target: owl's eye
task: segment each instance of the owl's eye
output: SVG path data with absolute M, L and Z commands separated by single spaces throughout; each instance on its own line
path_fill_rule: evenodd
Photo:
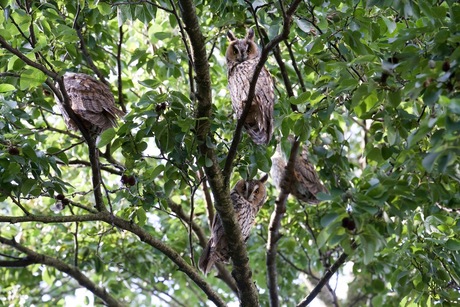
M 246 185 L 243 185 L 242 188 L 243 191 L 246 191 Z
M 257 188 L 254 192 L 255 196 L 256 195 L 260 192 L 259 191 Z
M 233 52 L 236 56 L 238 54 L 238 50 L 235 46 L 233 49 Z

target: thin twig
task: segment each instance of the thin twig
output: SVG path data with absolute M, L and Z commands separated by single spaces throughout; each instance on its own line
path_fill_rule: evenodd
M 307 307 L 320 292 L 322 288 L 337 271 L 340 267 L 343 263 L 344 264 L 349 255 L 345 252 L 340 255 L 340 256 L 332 266 L 328 269 L 324 275 L 315 287 L 310 293 L 310 294 L 297 304 L 297 307 Z M 356 249 L 357 245 L 355 241 L 351 245 L 351 246 L 353 250 Z
M 125 113 L 127 112 L 123 97 L 122 71 L 121 54 L 122 50 L 123 38 L 124 34 L 122 25 L 120 25 L 119 28 L 119 39 L 117 45 L 117 54 L 116 58 L 117 64 L 117 74 L 118 96 L 118 103 L 122 109 Z
M 208 218 L 208 223 L 210 230 L 212 227 L 212 223 L 214 219 L 214 214 L 215 214 L 212 200 L 209 189 L 208 187 L 206 178 L 202 169 L 201 167 L 199 170 L 199 175 L 202 182 L 203 188 L 203 192 L 205 196 L 206 206 L 206 211 Z

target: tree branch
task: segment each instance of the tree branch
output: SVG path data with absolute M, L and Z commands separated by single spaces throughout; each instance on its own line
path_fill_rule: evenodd
M 33 260 L 32 261 L 29 257 L 25 257 L 25 258 L 14 260 L 9 260 L 11 261 L 4 260 L 0 261 L 0 267 L 17 268 L 22 267 L 26 267 L 32 264 L 36 264 L 37 262 Z
M 118 99 L 118 103 L 121 107 L 124 112 L 127 113 L 126 107 L 124 103 L 123 94 L 122 72 L 122 65 L 121 56 L 123 42 L 123 38 L 124 34 L 122 25 L 120 25 L 119 28 L 119 39 L 117 45 L 117 53 L 116 57 L 117 67 L 117 79 Z
M 164 254 L 178 266 L 179 270 L 185 273 L 188 277 L 194 281 L 197 286 L 201 289 L 216 306 L 226 306 L 226 304 L 218 294 L 212 290 L 211 286 L 202 278 L 200 273 L 195 268 L 190 265 L 173 249 L 162 242 L 162 241 L 155 238 L 149 233 L 137 225 L 129 221 L 114 216 L 107 212 L 99 213 L 103 217 L 102 220 L 109 224 L 112 224 L 120 228 L 128 231 L 138 236 L 140 240 L 155 248 Z
M 18 217 L 14 216 L 0 216 L 0 222 L 19 223 L 26 222 L 58 223 L 92 221 L 101 221 L 132 233 L 138 236 L 140 240 L 160 251 L 176 264 L 182 272 L 183 272 L 199 286 L 212 302 L 213 302 L 218 306 L 226 306 L 225 302 L 221 299 L 217 293 L 212 290 L 209 284 L 203 279 L 198 271 L 187 263 L 176 251 L 154 237 L 144 229 L 131 222 L 115 216 L 106 210 L 95 214 L 85 215 L 57 216 L 22 216 Z
M 279 230 L 281 226 L 281 221 L 286 211 L 286 203 L 289 193 L 286 188 L 287 185 L 282 183 L 287 181 L 294 176 L 294 172 L 295 162 L 298 155 L 300 142 L 297 137 L 293 144 L 287 166 L 282 177 L 280 193 L 275 203 L 275 209 L 272 214 L 269 225 L 269 229 L 267 247 L 267 257 L 266 261 L 267 269 L 267 284 L 269 289 L 270 303 L 271 306 L 279 306 L 277 275 L 276 261 L 277 249 L 277 245 L 278 241 L 281 237 Z
M 53 267 L 62 272 L 72 277 L 81 285 L 86 288 L 90 291 L 95 295 L 103 300 L 107 305 L 112 306 L 124 306 L 120 302 L 113 297 L 103 288 L 99 287 L 94 283 L 76 267 L 67 264 L 59 259 L 41 254 L 29 249 L 13 240 L 8 239 L 0 236 L 0 243 L 10 246 L 19 251 L 27 255 L 27 259 L 36 263 L 40 263 L 49 266 Z

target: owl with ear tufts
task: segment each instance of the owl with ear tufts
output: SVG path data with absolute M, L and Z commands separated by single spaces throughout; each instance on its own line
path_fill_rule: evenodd
M 251 230 L 255 223 L 255 218 L 261 208 L 265 202 L 267 195 L 265 183 L 269 175 L 265 175 L 259 180 L 239 180 L 232 190 L 230 195 L 233 205 L 236 217 L 241 229 L 244 242 L 248 240 Z M 216 262 L 228 263 L 230 258 L 228 245 L 220 216 L 217 213 L 212 224 L 212 235 L 199 260 L 198 266 L 203 273 L 207 274 Z
M 74 113 L 94 136 L 98 136 L 101 132 L 117 125 L 117 118 L 125 115 L 125 113 L 117 108 L 115 104 L 115 100 L 113 94 L 108 86 L 100 81 L 86 74 L 66 72 L 63 77 L 64 86 L 69 98 L 70 106 Z M 72 130 L 78 130 L 77 126 L 67 113 L 61 101 L 56 98 L 57 102 L 68 128 Z
M 254 71 L 260 59 L 260 52 L 258 47 L 254 41 L 254 29 L 248 29 L 245 39 L 237 39 L 230 30 L 227 34 L 230 43 L 226 52 L 226 59 L 228 70 L 228 86 L 232 102 L 233 111 L 235 112 L 238 119 L 242 116 Z M 249 113 L 245 120 L 244 127 L 255 144 L 268 144 L 272 138 L 273 130 L 273 113 L 275 96 L 273 80 L 266 68 L 263 67 L 256 83 L 255 94 Z
M 300 152 L 295 161 L 294 170 L 294 174 L 283 183 L 283 178 L 287 163 L 287 159 L 283 153 L 281 147 L 281 143 L 279 143 L 275 153 L 272 157 L 272 161 L 271 176 L 276 187 L 280 189 L 283 184 L 286 184 L 285 189 L 300 201 L 312 204 L 320 203 L 316 196 L 319 192 L 327 193 L 329 191 L 326 188 L 321 182 L 314 166 L 309 161 L 307 147 L 305 146 L 299 148 Z

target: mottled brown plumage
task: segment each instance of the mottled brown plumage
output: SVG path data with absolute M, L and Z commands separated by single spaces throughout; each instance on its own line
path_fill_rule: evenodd
M 80 73 L 74 73 L 66 72 L 63 77 L 65 88 L 70 100 L 70 107 L 74 112 L 82 121 L 85 126 L 93 133 L 98 134 L 107 129 L 117 126 L 117 117 L 122 117 L 125 113 L 116 107 L 114 97 L 109 87 L 103 83 L 88 75 Z M 60 108 L 66 124 L 69 129 L 74 130 L 78 130 L 77 126 L 74 121 L 70 118 L 60 100 L 56 99 Z
M 255 217 L 265 202 L 267 194 L 264 183 L 267 179 L 268 175 L 265 176 L 259 180 L 239 180 L 231 192 L 231 196 L 237 220 L 241 228 L 243 240 L 246 242 L 249 237 L 251 229 L 255 222 Z M 229 253 L 228 246 L 220 216 L 216 213 L 212 226 L 212 235 L 199 260 L 199 268 L 204 274 L 208 273 L 216 262 L 228 263 L 230 258 Z
M 237 39 L 230 30 L 227 35 L 230 42 L 226 52 L 226 58 L 228 69 L 228 86 L 232 102 L 233 109 L 238 119 L 240 118 L 243 111 L 248 94 L 250 85 L 256 65 L 258 64 L 260 57 L 260 53 L 258 47 L 254 41 L 254 30 L 248 29 L 247 36 L 243 39 Z M 261 71 L 256 84 L 255 95 L 248 115 L 245 121 L 244 126 L 252 140 L 257 144 L 268 144 L 272 138 L 273 130 L 273 113 L 275 96 L 273 80 L 265 66 Z
M 319 192 L 327 193 L 327 190 L 321 182 L 317 173 L 313 165 L 309 161 L 307 147 L 303 146 L 300 153 L 296 159 L 294 169 L 294 176 L 287 178 L 286 187 L 287 191 L 299 200 L 308 203 L 315 204 L 319 202 L 316 196 Z M 272 157 L 272 161 L 271 176 L 275 185 L 279 189 L 281 188 L 282 180 L 285 170 L 287 164 L 287 160 L 281 149 L 281 143 L 279 143 L 275 153 Z

